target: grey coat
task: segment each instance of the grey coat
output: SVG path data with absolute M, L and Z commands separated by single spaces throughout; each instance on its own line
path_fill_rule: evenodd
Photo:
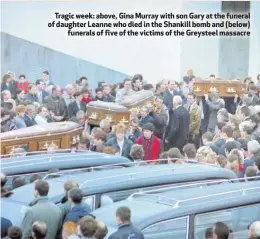
M 31 206 L 25 214 L 21 227 L 21 229 L 23 233 L 23 239 L 30 237 L 32 234 L 32 224 L 36 221 L 42 221 L 46 223 L 48 228 L 47 233 L 46 239 L 52 239 L 56 238 L 58 231 L 61 227 L 62 223 L 62 214 L 60 208 L 54 204 L 55 203 L 50 202 L 48 197 L 40 197 L 36 199 L 29 205 Z
M 218 110 L 219 110 L 225 106 L 222 102 L 213 103 L 209 100 L 206 100 L 206 102 L 209 107 L 209 120 L 208 124 L 207 131 L 209 131 L 213 133 L 215 132 L 215 130 L 217 123 L 217 114 Z

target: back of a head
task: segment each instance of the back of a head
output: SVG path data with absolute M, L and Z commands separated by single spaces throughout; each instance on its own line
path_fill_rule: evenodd
M 97 230 L 97 223 L 93 217 L 89 216 L 84 216 L 86 217 L 81 218 L 79 222 L 79 226 L 81 235 L 84 237 L 91 237 L 89 238 L 93 237 Z
M 30 178 L 30 183 L 32 183 L 36 181 L 37 180 L 41 180 L 41 175 L 37 173 L 33 174 L 32 174 Z
M 260 238 L 260 221 L 256 221 L 254 222 L 250 225 L 250 226 L 249 230 L 250 234 L 251 237 L 249 238 L 256 238 L 256 239 Z
M 260 153 L 260 146 L 259 142 L 255 140 L 250 140 L 252 141 L 249 141 L 247 145 L 248 147 L 248 152 L 253 153 L 251 154 L 256 154 Z
M 20 175 L 21 176 L 17 176 L 17 177 L 13 179 L 12 184 L 13 189 L 23 186 L 26 184 L 26 180 L 24 176 Z
M 68 193 L 68 197 L 73 203 L 77 205 L 81 203 L 84 196 L 84 194 L 82 190 L 78 188 L 75 188 L 71 189 Z
M 35 182 L 35 190 L 38 191 L 39 195 L 42 196 L 47 196 L 49 191 L 49 185 L 47 181 L 43 180 L 39 180 Z
M 225 223 L 221 222 L 218 222 L 214 225 L 213 230 L 213 237 L 214 235 L 218 236 L 215 238 L 222 239 L 228 239 L 229 237 L 230 231 L 228 227 Z
M 15 226 L 12 226 L 8 228 L 8 238 L 13 239 L 22 239 L 22 232 L 20 228 Z
M 1 183 L 1 187 L 4 187 L 7 181 L 7 178 L 5 174 L 4 173 L 0 173 Z
M 45 239 L 45 238 L 47 234 L 47 226 L 45 222 L 37 221 L 35 222 L 34 222 L 32 226 L 32 230 L 33 238 L 36 239 Z
M 129 208 L 127 207 L 119 207 L 116 212 L 116 218 L 117 216 L 120 220 L 120 221 L 124 223 L 132 221 L 131 220 L 131 212 Z
M 107 227 L 105 223 L 101 221 L 98 221 L 97 224 L 97 228 L 96 232 L 94 236 L 95 239 L 104 239 L 108 232 L 108 231 Z
M 253 166 L 249 166 L 246 168 L 245 175 L 248 181 L 254 181 L 255 179 L 254 177 L 256 176 L 257 172 L 256 168 Z
M 74 188 L 78 188 L 78 185 L 74 180 L 70 179 L 72 180 L 68 180 L 64 185 L 64 189 L 67 193 L 68 192 L 72 189 Z
M 195 159 L 196 157 L 196 152 L 197 152 L 196 148 L 194 144 L 188 143 L 190 144 L 186 144 L 183 148 L 183 151 L 189 160 L 190 159 Z

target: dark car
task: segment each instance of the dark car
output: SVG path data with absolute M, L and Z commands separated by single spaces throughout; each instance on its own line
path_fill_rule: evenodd
M 168 165 L 152 165 L 123 168 L 109 170 L 96 172 L 81 173 L 72 175 L 61 175 L 59 177 L 48 180 L 50 186 L 49 197 L 54 203 L 59 204 L 64 196 L 64 183 L 69 179 L 75 180 L 83 191 L 85 196 L 84 198 L 91 208 L 93 210 L 102 206 L 126 199 L 128 197 L 133 193 L 148 190 L 174 186 L 179 185 L 191 185 L 195 182 L 209 182 L 217 180 L 222 181 L 227 181 L 232 182 L 236 177 L 232 171 L 217 167 L 207 165 L 195 164 L 170 164 Z M 13 194 L 8 198 L 2 200 L 2 215 L 18 225 L 21 223 L 22 217 L 17 216 L 17 210 L 20 212 L 24 212 L 23 208 L 27 208 L 28 204 L 34 199 L 34 184 L 28 184 L 24 186 L 13 190 Z M 16 210 L 12 211 L 14 207 Z
M 71 171 L 83 168 L 87 170 L 87 168 L 102 166 L 107 165 L 120 165 L 120 167 L 127 167 L 131 166 L 131 160 L 121 156 L 109 155 L 88 151 L 81 152 L 71 153 L 43 154 L 32 155 L 20 157 L 6 158 L 1 160 L 1 171 L 7 175 L 8 181 L 6 185 L 9 189 L 12 184 L 13 177 L 19 175 L 25 175 L 28 184 L 30 177 L 33 173 L 39 173 L 42 177 L 46 176 L 47 172 L 51 169 L 57 168 L 61 171 L 65 171 L 67 170 Z
M 168 239 L 172 238 L 185 239 L 204 239 L 206 232 L 211 229 L 216 222 L 222 222 L 229 226 L 233 237 L 229 238 L 242 239 L 248 238 L 248 227 L 252 222 L 260 220 L 260 184 L 256 181 L 244 182 L 213 185 L 205 187 L 179 188 L 173 188 L 160 192 L 160 190 L 155 190 L 148 192 L 134 194 L 127 199 L 96 210 L 92 213 L 97 219 L 103 221 L 109 228 L 109 235 L 117 230 L 115 215 L 117 208 L 121 206 L 125 206 L 131 208 L 131 216 L 133 224 L 143 232 L 145 238 L 152 239 Z

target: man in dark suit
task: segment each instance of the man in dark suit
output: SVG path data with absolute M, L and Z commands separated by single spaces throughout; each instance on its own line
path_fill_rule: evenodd
M 86 112 L 86 105 L 85 103 L 81 101 L 83 97 L 82 92 L 75 92 L 73 96 L 75 97 L 75 101 L 70 103 L 68 108 L 69 118 L 74 117 L 76 116 L 77 112 L 81 110 L 85 112 Z
M 50 93 L 48 93 L 44 90 L 45 86 L 45 84 L 43 80 L 39 79 L 37 79 L 35 84 L 36 84 L 37 91 L 38 101 L 41 105 L 44 104 L 45 100 L 49 94 Z
M 189 126 L 190 118 L 189 113 L 182 105 L 182 100 L 181 96 L 174 96 L 173 99 L 173 106 L 174 110 L 171 112 L 170 117 L 170 121 L 167 132 L 168 132 L 165 139 L 166 146 L 167 150 L 173 147 L 177 147 L 181 152 L 183 147 L 188 141 L 189 133 Z
M 35 106 L 33 105 L 27 105 L 26 110 L 26 112 L 24 116 L 24 120 L 27 127 L 29 127 L 37 124 L 34 118 L 35 116 Z
M 168 85 L 168 89 L 164 92 L 163 97 L 163 104 L 168 108 L 169 112 L 172 111 L 173 106 L 172 103 L 173 98 L 175 95 L 179 95 L 178 89 L 178 85 L 177 82 L 173 81 L 169 81 Z

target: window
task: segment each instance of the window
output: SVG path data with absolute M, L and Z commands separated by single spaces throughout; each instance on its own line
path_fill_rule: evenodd
M 95 206 L 96 202 L 95 204 L 95 195 L 91 195 L 93 196 L 88 196 L 83 198 L 83 199 L 90 207 L 91 211 L 92 211 L 96 209 Z
M 243 238 L 248 232 L 248 227 L 252 222 L 260 220 L 260 204 L 253 205 L 225 210 L 201 214 L 195 216 L 195 239 L 205 238 L 205 232 L 207 228 L 212 228 L 216 222 L 222 222 L 229 226 L 236 238 Z
M 184 239 L 188 238 L 188 224 L 189 218 L 187 217 L 183 217 L 185 218 L 179 218 L 166 221 L 163 221 L 152 225 L 143 230 L 144 237 L 147 239 L 159 239 L 157 238 L 164 239 L 172 239 L 176 238 L 180 239 Z

